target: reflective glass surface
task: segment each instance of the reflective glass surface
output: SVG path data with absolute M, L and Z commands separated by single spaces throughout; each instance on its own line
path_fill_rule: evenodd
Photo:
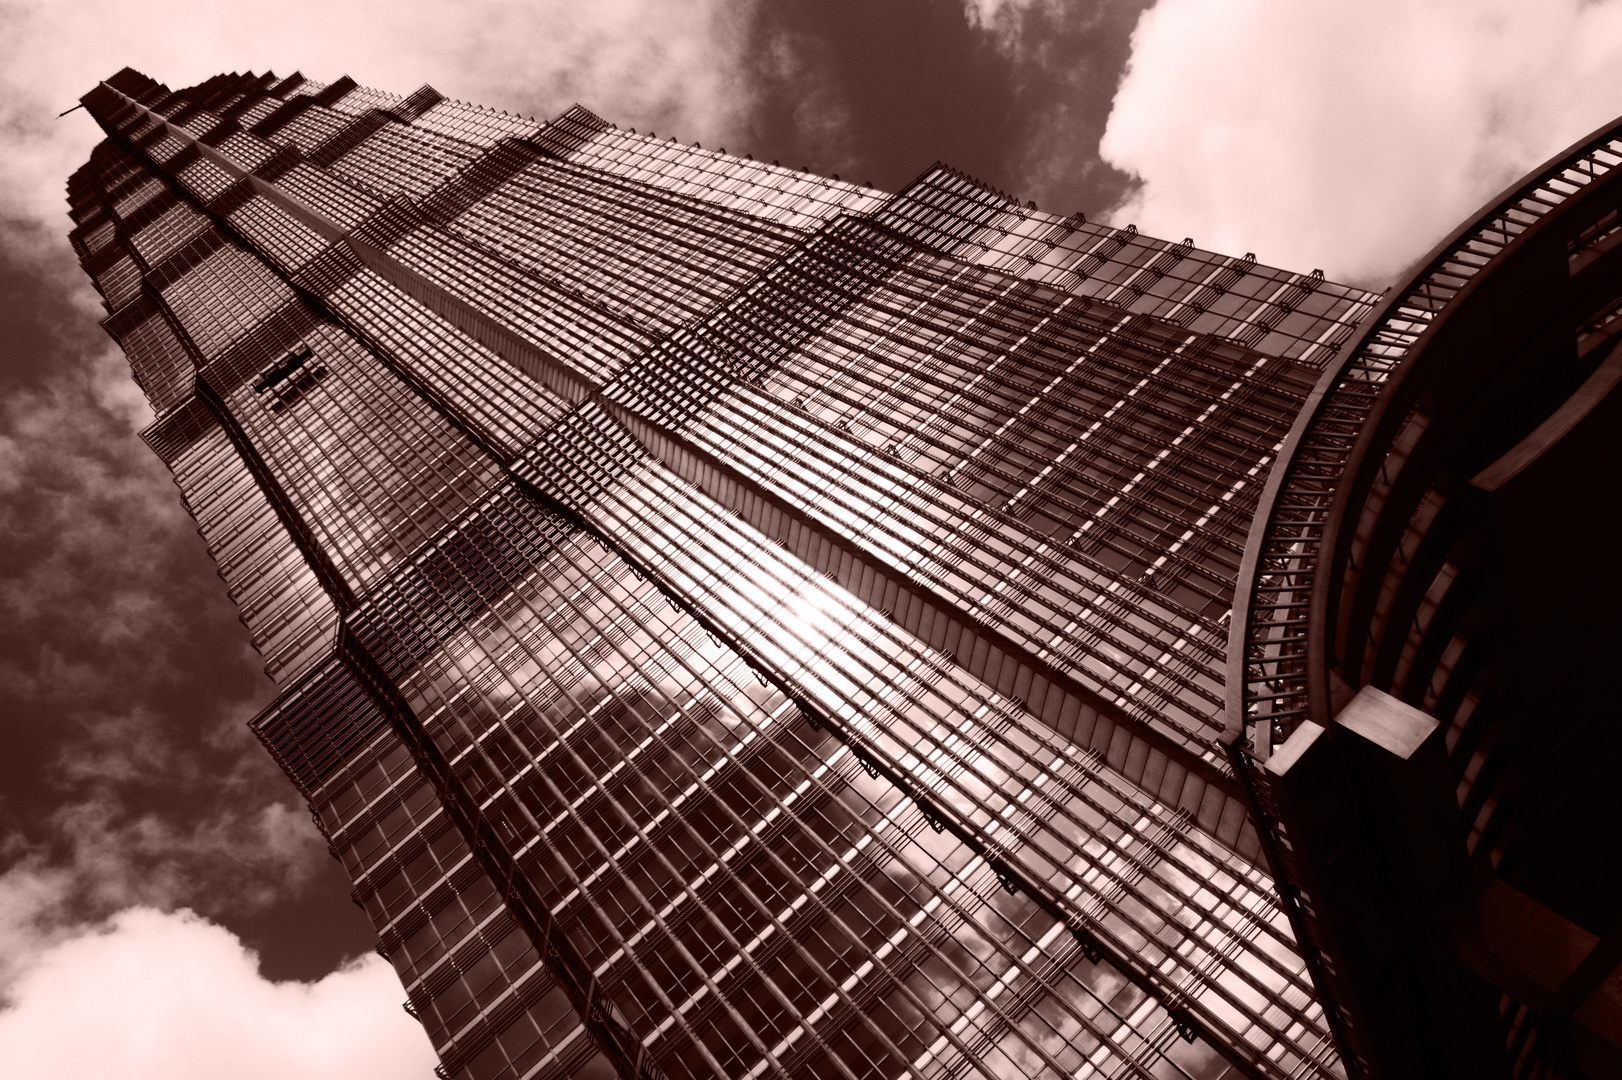
M 1226 613 L 1257 486 L 1315 378 L 1374 298 L 1326 281 L 1021 206 L 949 169 L 936 168 L 896 195 L 614 128 L 578 106 L 546 124 L 446 99 L 428 86 L 406 96 L 294 77 L 227 75 L 175 92 L 127 68 L 84 98 L 109 137 L 69 182 L 75 246 L 158 419 L 145 437 L 171 468 L 282 695 L 252 726 L 314 811 L 450 1077 L 1294 1077 L 1342 1075 L 1320 1006 L 1258 856 L 1255 831 L 1217 745 Z

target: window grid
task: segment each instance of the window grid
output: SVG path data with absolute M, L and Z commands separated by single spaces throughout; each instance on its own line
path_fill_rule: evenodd
M 1332 283 L 1019 206 L 952 170 L 936 169 L 898 196 L 616 129 L 577 107 L 547 125 L 455 102 L 393 96 L 343 82 L 264 139 L 236 130 L 218 150 L 244 171 L 282 155 L 250 188 L 187 143 L 231 115 L 244 130 L 291 98 L 327 87 L 248 74 L 179 92 L 142 91 L 177 127 L 104 84 L 91 109 L 114 136 L 69 183 L 74 246 L 117 314 L 108 321 L 161 418 L 153 431 L 268 667 L 288 691 L 254 726 L 309 799 L 451 1077 L 563 1077 L 645 1063 L 644 1076 L 1224 1076 L 1220 1044 L 1270 1078 L 1336 1075 L 1325 1019 L 1269 883 L 1241 847 L 1243 807 L 1210 785 L 1157 787 L 1065 731 L 1103 730 L 1106 703 L 1209 764 L 1221 698 L 1223 619 L 1258 483 L 1306 392 L 1373 298 Z M 1057 724 L 982 662 L 934 647 L 829 560 L 828 552 L 909 583 L 1075 684 L 1085 714 Z M 143 276 L 196 351 L 209 406 L 191 395 L 192 355 L 142 291 Z M 568 954 L 535 952 L 537 925 L 566 936 Z

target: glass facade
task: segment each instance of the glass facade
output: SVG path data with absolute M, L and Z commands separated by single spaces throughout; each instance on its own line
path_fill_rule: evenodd
M 178 92 L 126 68 L 83 99 L 109 136 L 69 182 L 73 242 L 158 418 L 144 437 L 170 467 L 282 695 L 253 727 L 308 801 L 451 1077 L 1324 1077 L 1345 1075 L 1223 750 L 1223 649 L 1240 555 L 1263 480 L 1299 407 L 1374 298 L 1326 281 L 1025 207 L 943 166 L 895 195 L 615 128 L 578 106 L 546 124 L 446 99 L 428 86 L 402 98 L 339 81 L 229 74 Z

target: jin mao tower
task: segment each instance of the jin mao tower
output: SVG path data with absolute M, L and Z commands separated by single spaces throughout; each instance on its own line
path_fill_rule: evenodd
M 1302 955 L 1231 752 L 1225 669 L 1236 580 L 1264 482 L 1314 384 L 1341 359 L 1376 297 L 1308 275 L 1039 211 L 939 165 L 897 195 L 615 127 L 578 106 L 544 124 L 447 99 L 427 85 L 407 96 L 292 76 L 226 74 L 178 92 L 126 68 L 83 98 L 107 136 L 69 183 L 74 244 L 158 418 L 142 436 L 171 469 L 280 694 L 252 726 L 308 802 L 451 1077 L 1327 1077 L 1345 1075 L 1317 955 Z

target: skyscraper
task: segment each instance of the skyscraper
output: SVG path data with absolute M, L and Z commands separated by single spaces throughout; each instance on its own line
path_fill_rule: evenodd
M 75 245 L 158 419 L 142 436 L 172 471 L 281 695 L 252 726 L 312 807 L 450 1076 L 1295 1077 L 1342 1075 L 1347 1021 L 1324 971 L 1335 952 L 1296 946 L 1313 913 L 1297 884 L 1282 903 L 1268 865 L 1290 843 L 1273 817 L 1253 823 L 1258 763 L 1291 729 L 1261 730 L 1253 702 L 1229 710 L 1226 670 L 1235 581 L 1280 590 L 1243 557 L 1264 482 L 1324 371 L 1341 372 L 1376 297 L 1355 288 L 1041 211 L 938 165 L 897 195 L 613 127 L 579 106 L 544 124 L 417 91 L 405 97 L 294 76 L 225 75 L 177 92 L 126 68 L 82 99 L 109 136 L 69 182 Z

